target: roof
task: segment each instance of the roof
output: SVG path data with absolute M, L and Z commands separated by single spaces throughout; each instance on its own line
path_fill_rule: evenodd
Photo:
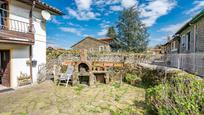
M 173 37 L 173 39 L 172 39 L 163 45 L 164 46 L 171 42 L 171 41 L 175 40 L 179 38 L 178 35 L 179 34 L 187 28 L 191 26 L 191 24 L 193 24 L 197 22 L 202 18 L 204 17 L 204 11 L 203 9 L 200 13 L 195 16 L 189 21 L 178 30 Z
M 183 26 L 175 33 L 176 34 L 174 35 L 179 34 L 188 27 L 192 24 L 196 23 L 197 22 L 202 18 L 204 17 L 204 11 L 203 9 L 200 13 L 195 16 Z
M 101 38 L 97 40 L 103 41 L 109 43 L 113 41 L 113 39 L 111 38 Z
M 108 40 L 114 40 L 111 38 L 100 38 L 99 40 L 105 41 Z
M 36 0 L 36 7 L 43 10 L 47 10 L 53 15 L 64 15 L 64 13 L 58 9 L 52 6 L 47 4 L 48 3 L 43 2 L 40 0 Z M 22 3 L 26 3 L 27 4 L 32 5 L 32 1 L 34 0 L 16 0 L 22 2 Z
M 80 41 L 70 47 L 72 48 L 77 45 L 81 43 L 82 42 L 87 39 L 91 39 L 95 41 L 99 42 L 103 44 L 110 44 L 107 42 L 103 41 L 99 39 L 97 39 L 89 36 L 87 37 L 86 37 Z

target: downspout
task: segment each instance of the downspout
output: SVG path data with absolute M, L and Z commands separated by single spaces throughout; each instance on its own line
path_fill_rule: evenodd
M 194 27 L 194 48 L 193 53 L 194 51 L 193 56 L 193 70 L 195 73 L 196 67 L 195 69 L 195 64 L 196 64 L 195 60 L 196 46 L 196 25 L 195 23 L 193 29 Z
M 33 13 L 33 9 L 35 8 L 36 0 L 33 0 L 33 2 L 30 10 L 29 17 L 29 22 L 30 26 L 29 31 L 30 33 L 34 34 L 33 31 L 33 17 L 32 19 Z M 32 45 L 30 45 L 29 48 L 29 53 L 30 67 L 30 74 L 32 84 L 33 82 L 33 78 L 32 65 L 33 67 L 32 63 L 32 59 L 33 55 L 31 54 L 33 54 L 32 49 Z M 32 38 L 34 39 L 34 37 Z M 34 41 L 36 40 L 32 40 Z

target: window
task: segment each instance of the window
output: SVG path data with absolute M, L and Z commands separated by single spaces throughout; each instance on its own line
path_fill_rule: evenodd
M 176 41 L 173 41 L 171 44 L 171 51 L 176 51 L 177 50 L 176 45 Z
M 92 52 L 95 50 L 92 48 L 90 48 L 89 51 Z
M 190 42 L 191 36 L 191 32 L 186 33 L 188 34 L 182 36 L 181 41 L 181 46 L 183 50 L 188 51 L 190 50 Z
M 185 35 L 182 35 L 181 42 L 181 47 L 184 48 L 185 48 L 186 44 L 185 40 L 186 42 Z
M 186 42 L 187 40 L 186 47 L 187 45 L 186 50 L 189 51 L 190 49 L 190 42 L 191 32 L 189 32 L 187 33 Z
M 99 51 L 104 51 L 104 46 L 99 46 Z

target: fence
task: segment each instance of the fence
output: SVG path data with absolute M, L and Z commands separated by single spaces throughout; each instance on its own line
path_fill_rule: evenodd
M 200 76 L 204 76 L 204 53 L 191 53 L 187 54 L 171 54 L 163 56 L 162 60 L 163 60 L 164 63 L 162 64 L 164 65 L 177 68 L 180 69 L 181 69 L 188 72 L 193 73 Z

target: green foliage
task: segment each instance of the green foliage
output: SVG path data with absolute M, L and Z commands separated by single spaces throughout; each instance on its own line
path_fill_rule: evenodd
M 26 113 L 22 112 L 21 111 L 20 115 L 26 115 Z
M 65 54 L 79 54 L 79 51 L 75 50 L 71 50 L 59 49 L 55 49 L 50 47 L 48 48 L 47 49 L 47 53 L 46 51 L 47 55 L 47 60 L 51 59 L 55 59 L 59 57 L 60 55 Z
M 128 108 L 114 110 L 110 109 L 111 115 L 135 115 L 136 113 L 133 108 L 129 107 L 126 107 Z
M 130 52 L 142 52 L 146 50 L 148 43 L 148 36 L 147 30 L 144 24 L 142 24 L 141 19 L 140 20 L 138 9 L 134 8 L 136 7 L 130 7 L 132 8 L 124 9 L 120 15 L 119 20 L 117 26 L 118 33 L 116 41 L 113 42 L 117 42 L 115 44 L 119 45 L 120 50 Z
M 80 84 L 78 86 L 77 84 L 74 88 L 74 89 L 77 93 L 79 95 L 84 88 L 84 86 Z
M 142 82 L 145 86 L 150 87 L 157 85 L 158 85 L 165 82 L 171 78 L 176 76 L 182 71 L 176 71 L 168 73 L 165 73 L 165 71 L 161 69 L 152 69 L 145 68 L 141 69 L 141 76 L 140 74 L 142 81 Z
M 127 82 L 128 83 L 132 85 L 135 85 L 141 81 L 141 80 L 140 76 L 139 78 L 137 74 L 126 73 L 125 78 L 125 79 Z
M 114 51 L 117 51 L 119 49 L 119 45 L 117 39 L 117 34 L 114 27 L 113 26 L 108 28 L 107 37 L 109 37 L 113 39 L 113 43 L 112 41 L 110 45 L 112 47 L 110 48 Z
M 117 34 L 116 36 L 116 32 L 113 26 L 108 28 L 107 36 L 114 39 L 115 37 L 116 39 Z
M 197 115 L 204 114 L 204 84 L 200 83 L 195 76 L 187 74 L 177 74 L 177 76 L 171 78 L 165 83 L 157 85 L 154 87 L 147 89 L 146 94 L 146 101 L 150 108 L 150 112 L 155 112 L 162 115 Z
M 120 88 L 121 84 L 117 82 L 115 82 L 111 85 L 115 88 Z

